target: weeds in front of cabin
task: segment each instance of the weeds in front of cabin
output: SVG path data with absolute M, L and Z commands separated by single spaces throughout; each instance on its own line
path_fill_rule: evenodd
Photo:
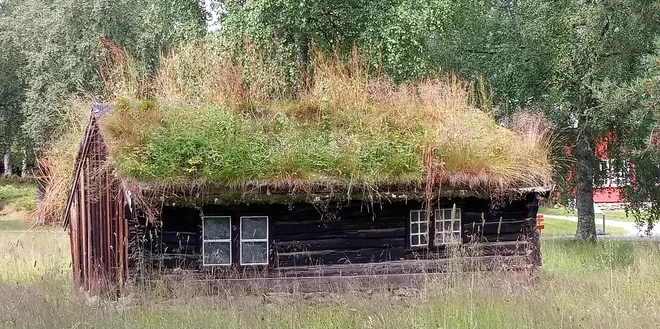
M 366 290 L 340 291 L 311 294 L 297 293 L 250 295 L 237 295 L 218 289 L 211 296 L 201 297 L 192 291 L 175 296 L 137 291 L 114 303 L 73 295 L 69 277 L 53 280 L 47 275 L 36 276 L 27 284 L 0 280 L 0 327 L 15 328 L 210 328 L 455 328 L 656 328 L 660 315 L 660 245 L 653 243 L 619 242 L 611 241 L 594 244 L 571 241 L 543 241 L 544 266 L 536 277 L 524 272 L 455 272 L 451 275 L 427 278 L 422 289 L 390 290 L 385 287 Z M 42 237 L 32 242 L 44 242 L 32 247 L 37 252 L 48 251 L 54 238 Z M 52 261 L 68 259 L 68 254 L 44 256 Z M 55 238 L 64 244 L 68 240 L 64 233 Z M 18 268 L 14 262 L 0 268 Z M 176 289 L 197 289 L 190 286 L 181 286 Z
M 70 266 L 70 256 L 68 236 L 64 231 L 56 228 L 50 229 L 40 228 L 26 231 L 27 227 L 19 227 L 22 231 L 16 230 L 6 231 L 0 230 L 0 283 L 15 284 L 23 285 L 39 281 L 47 281 L 59 285 L 71 286 L 72 275 Z

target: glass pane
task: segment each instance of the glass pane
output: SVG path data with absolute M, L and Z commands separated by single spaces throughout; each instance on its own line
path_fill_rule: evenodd
M 422 245 L 424 245 L 428 244 L 426 235 L 421 235 L 420 237 L 420 241 Z
M 242 242 L 242 255 L 241 264 L 262 264 L 268 262 L 268 242 Z
M 461 217 L 461 210 L 460 208 L 456 208 L 456 210 L 454 218 L 456 219 L 460 219 Z
M 241 218 L 241 239 L 267 239 L 267 217 L 245 217 Z
M 445 221 L 444 220 L 443 225 L 444 232 L 451 232 L 452 230 L 452 221 Z
M 230 239 L 230 217 L 204 217 L 204 240 L 223 239 Z
M 411 223 L 413 222 L 417 222 L 419 217 L 419 213 L 416 211 L 411 211 L 410 214 L 410 219 Z
M 419 211 L 418 216 L 418 221 L 423 222 L 427 221 L 426 220 L 426 211 Z
M 411 224 L 411 233 L 419 233 L 419 224 L 415 223 Z
M 453 223 L 453 231 L 461 231 L 460 222 L 460 220 L 455 220 Z
M 411 245 L 414 246 L 415 246 L 419 244 L 419 235 L 412 235 L 411 238 L 412 238 L 411 241 Z
M 443 219 L 447 220 L 450 219 L 451 219 L 451 209 L 445 209 L 443 212 Z
M 418 225 L 420 225 L 420 232 L 423 233 L 427 232 L 427 224 L 426 222 L 422 222 Z
M 219 265 L 230 264 L 230 242 L 204 242 L 204 264 L 209 265 Z

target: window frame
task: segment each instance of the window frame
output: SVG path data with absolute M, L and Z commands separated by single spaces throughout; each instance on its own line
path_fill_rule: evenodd
M 623 161 L 623 166 L 622 170 L 616 171 L 612 170 L 612 159 L 598 159 L 599 169 L 599 173 L 604 173 L 604 177 L 599 177 L 598 182 L 594 181 L 594 185 L 598 188 L 618 188 L 628 186 L 629 182 L 626 181 L 626 177 L 629 177 L 630 173 L 630 163 L 627 159 Z
M 222 215 L 224 216 L 203 216 L 202 219 L 202 264 L 204 267 L 211 266 L 231 266 L 233 263 L 233 255 L 232 248 L 233 250 L 232 233 L 232 216 Z M 212 242 L 229 243 L 229 262 L 220 264 L 215 263 L 209 264 L 206 261 L 205 252 L 205 248 L 206 242 Z M 207 219 L 218 219 L 221 218 L 225 218 L 229 219 L 229 239 L 205 239 L 205 224 Z
M 428 248 L 430 244 L 429 233 L 429 226 L 426 220 L 426 210 L 410 210 L 409 214 L 408 225 L 408 243 L 411 248 Z M 426 243 L 422 244 L 421 243 L 413 244 L 413 236 L 418 236 L 419 241 L 421 242 L 421 237 L 424 236 L 426 240 Z M 421 223 L 426 223 L 426 231 L 424 232 L 421 231 Z M 413 225 L 417 225 L 418 229 L 418 233 L 413 233 L 412 229 Z M 413 222 L 412 217 L 414 213 L 417 214 L 417 220 Z
M 238 263 L 242 266 L 258 266 L 269 265 L 270 247 L 269 239 L 270 235 L 269 233 L 270 227 L 270 220 L 269 216 L 265 215 L 253 215 L 249 216 L 240 216 L 239 219 L 238 246 L 239 244 L 239 261 Z M 243 225 L 243 218 L 266 218 L 266 238 L 258 239 L 243 239 L 242 235 L 243 231 L 242 229 Z M 266 242 L 266 263 L 243 263 L 243 242 Z
M 435 210 L 434 229 L 434 237 L 433 241 L 435 245 L 445 245 L 458 244 L 462 243 L 462 210 L 458 207 L 454 207 L 450 208 L 439 208 Z M 445 232 L 443 223 L 450 222 L 451 232 Z M 450 211 L 451 219 L 445 219 L 444 212 Z M 448 236 L 457 238 L 454 240 L 446 241 L 444 238 Z M 458 221 L 458 230 L 454 230 L 454 223 Z M 441 241 L 437 241 L 440 235 Z M 455 214 L 452 216 L 452 212 Z

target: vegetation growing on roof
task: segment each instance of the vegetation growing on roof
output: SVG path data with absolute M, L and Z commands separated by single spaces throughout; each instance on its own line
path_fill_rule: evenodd
M 250 185 L 268 185 L 277 187 L 419 185 L 430 179 L 457 187 L 499 188 L 547 185 L 551 169 L 548 153 L 548 130 L 539 117 L 525 116 L 516 133 L 498 125 L 489 114 L 475 109 L 472 105 L 469 86 L 452 76 L 444 78 L 431 77 L 396 86 L 384 74 L 369 74 L 355 51 L 349 59 L 343 61 L 337 56 L 316 52 L 312 73 L 306 85 L 295 96 L 287 95 L 277 85 L 277 65 L 257 56 L 235 61 L 215 52 L 208 44 L 197 43 L 161 59 L 160 72 L 154 80 L 153 100 L 141 100 L 129 90 L 121 90 L 113 112 L 103 120 L 104 130 L 118 174 L 124 179 L 138 183 L 173 185 L 209 184 L 239 187 Z

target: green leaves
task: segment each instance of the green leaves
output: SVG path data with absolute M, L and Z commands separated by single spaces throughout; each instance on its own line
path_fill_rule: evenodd
M 182 41 L 197 38 L 205 34 L 204 12 L 196 1 L 170 0 L 151 1 L 147 4 L 136 0 L 98 0 L 81 2 L 70 0 L 39 1 L 35 0 L 16 1 L 8 0 L 7 4 L 11 11 L 5 19 L 2 30 L 12 35 L 17 46 L 12 53 L 17 59 L 23 59 L 18 69 L 26 84 L 12 94 L 21 95 L 20 106 L 26 121 L 23 127 L 23 133 L 39 146 L 45 145 L 62 126 L 67 109 L 62 100 L 72 94 L 86 94 L 97 100 L 102 100 L 108 97 L 98 65 L 108 65 L 99 61 L 104 55 L 98 40 L 98 34 L 126 49 L 136 60 L 137 69 L 142 72 L 153 71 L 158 61 L 159 52 L 168 50 Z

